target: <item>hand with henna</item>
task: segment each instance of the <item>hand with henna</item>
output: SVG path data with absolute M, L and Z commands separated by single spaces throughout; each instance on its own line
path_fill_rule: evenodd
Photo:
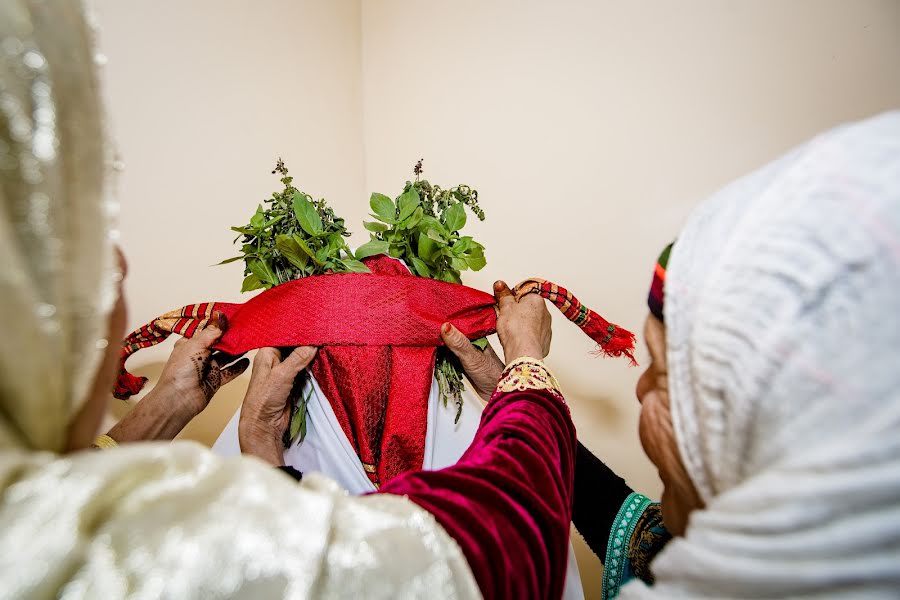
M 175 344 L 174 349 L 162 372 L 160 379 L 154 390 L 167 395 L 172 403 L 195 415 L 200 413 L 208 404 L 213 395 L 222 387 L 244 372 L 250 364 L 248 358 L 237 358 L 211 349 L 227 329 L 227 319 L 223 313 L 215 312 L 206 327 L 191 338 L 181 338 Z
M 183 338 L 177 341 L 160 377 L 159 383 L 138 403 L 136 407 L 107 433 L 119 443 L 134 441 L 172 439 L 196 416 L 205 409 L 213 395 L 223 386 L 233 380 L 246 370 L 249 365 L 247 357 L 239 359 L 210 349 L 227 330 L 227 320 L 223 314 L 216 312 L 206 327 L 191 338 Z

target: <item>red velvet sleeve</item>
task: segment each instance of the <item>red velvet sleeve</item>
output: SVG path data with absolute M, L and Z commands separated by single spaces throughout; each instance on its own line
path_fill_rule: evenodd
M 416 471 L 399 476 L 381 487 L 380 492 L 403 495 L 432 513 L 461 547 L 485 599 L 506 598 L 560 598 L 562 593 L 568 556 L 569 527 L 571 522 L 576 438 L 568 409 L 558 396 L 547 390 L 528 390 L 503 393 L 495 396 L 484 411 L 479 429 L 470 447 L 455 466 L 436 471 Z

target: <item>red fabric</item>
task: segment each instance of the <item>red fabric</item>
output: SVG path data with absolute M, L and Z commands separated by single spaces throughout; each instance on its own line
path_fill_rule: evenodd
M 461 547 L 485 599 L 528 598 L 561 598 L 568 557 L 569 526 L 572 515 L 576 434 L 566 405 L 550 392 L 533 390 L 499 394 L 487 405 L 473 443 L 456 465 L 441 470 L 406 473 L 384 484 L 378 492 L 404 495 L 430 512 Z
M 495 332 L 496 318 L 493 296 L 465 286 L 412 276 L 403 264 L 384 255 L 364 260 L 372 274 L 338 274 L 310 277 L 279 285 L 243 303 L 204 303 L 191 305 L 169 312 L 129 335 L 122 350 L 122 364 L 114 395 L 125 399 L 140 390 L 147 379 L 133 376 L 123 366 L 135 351 L 162 342 L 171 332 L 189 337 L 204 327 L 215 310 L 227 316 L 230 327 L 215 348 L 232 355 L 267 346 L 288 347 L 311 345 L 321 348 L 310 369 L 334 409 L 335 415 L 371 480 L 377 485 L 399 474 L 422 466 L 427 419 L 427 404 L 437 347 L 441 345 L 440 326 L 451 321 L 467 338 L 476 339 Z M 625 342 L 633 343 L 633 335 L 612 325 L 585 307 L 586 320 L 568 308 L 584 306 L 564 289 L 543 280 L 530 280 L 541 284 L 518 288 L 517 293 L 537 293 L 553 302 L 604 348 L 617 346 L 611 353 L 631 356 L 630 349 L 618 346 Z M 603 322 L 603 329 L 595 331 L 594 324 Z
M 310 277 L 289 282 L 275 287 L 241 305 L 221 305 L 229 320 L 229 330 L 217 345 L 217 349 L 235 355 L 264 346 L 341 345 L 371 346 L 375 345 L 436 347 L 441 345 L 440 325 L 449 320 L 472 339 L 494 332 L 496 323 L 493 296 L 465 286 L 423 278 L 373 274 L 347 273 Z

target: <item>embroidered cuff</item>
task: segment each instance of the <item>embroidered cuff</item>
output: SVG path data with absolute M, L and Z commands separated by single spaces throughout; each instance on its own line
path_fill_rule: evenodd
M 557 380 L 542 361 L 531 357 L 522 357 L 513 361 L 504 369 L 493 396 L 495 398 L 498 394 L 516 391 L 539 390 L 547 390 L 564 402 Z
M 108 435 L 104 434 L 97 437 L 93 442 L 92 447 L 103 450 L 117 447 L 118 443 L 112 438 Z
M 602 600 L 611 600 L 617 596 L 620 588 L 631 576 L 628 552 L 628 546 L 637 523 L 646 508 L 651 504 L 651 500 L 642 494 L 633 492 L 626 499 L 613 522 L 609 539 L 603 573 Z

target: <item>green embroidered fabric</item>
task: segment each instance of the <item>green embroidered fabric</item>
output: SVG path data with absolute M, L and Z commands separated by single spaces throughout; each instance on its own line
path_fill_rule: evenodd
M 622 585 L 636 577 L 652 585 L 653 579 L 649 566 L 650 562 L 671 538 L 663 523 L 659 503 L 654 503 L 644 495 L 632 492 L 623 503 L 612 525 L 607 550 L 603 578 L 602 599 L 611 600 L 617 596 Z

